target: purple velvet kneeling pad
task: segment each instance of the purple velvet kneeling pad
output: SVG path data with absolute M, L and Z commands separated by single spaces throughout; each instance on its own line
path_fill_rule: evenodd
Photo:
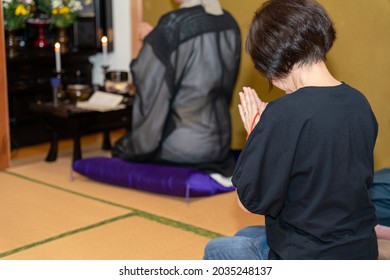
M 127 162 L 117 158 L 103 157 L 95 157 L 77 160 L 73 164 L 73 170 L 91 179 L 106 183 L 144 191 L 175 196 L 188 197 L 210 196 L 215 194 L 229 192 L 235 189 L 233 186 L 227 187 L 223 186 L 213 179 L 205 172 L 191 168 L 148 163 L 139 163 Z

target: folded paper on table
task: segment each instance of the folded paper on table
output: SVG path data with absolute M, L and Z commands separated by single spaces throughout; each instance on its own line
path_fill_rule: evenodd
M 125 107 L 125 105 L 121 104 L 119 104 L 123 101 L 123 97 L 124 96 L 101 91 L 97 91 L 93 93 L 93 95 L 86 101 L 78 101 L 76 105 L 77 107 L 85 109 L 98 111 L 102 112 L 121 109 Z

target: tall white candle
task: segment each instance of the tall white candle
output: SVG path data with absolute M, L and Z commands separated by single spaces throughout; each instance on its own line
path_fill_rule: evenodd
M 60 47 L 60 43 L 56 42 L 55 45 L 55 60 L 56 68 L 56 72 L 59 73 L 61 72 L 61 60 Z
M 108 41 L 106 36 L 103 36 L 101 39 L 102 48 L 103 58 L 103 66 L 108 66 L 108 62 L 107 51 L 108 53 L 107 45 Z

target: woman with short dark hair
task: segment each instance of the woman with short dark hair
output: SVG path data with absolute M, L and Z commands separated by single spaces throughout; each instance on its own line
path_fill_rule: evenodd
M 232 237 L 222 237 L 209 242 L 205 250 L 205 259 L 378 259 L 377 237 L 374 230 L 376 223 L 375 210 L 368 193 L 373 181 L 373 152 L 378 130 L 377 121 L 367 100 L 363 94 L 346 83 L 338 81 L 329 71 L 325 63 L 326 55 L 335 40 L 335 31 L 325 9 L 314 0 L 269 0 L 255 13 L 245 45 L 257 70 L 275 86 L 285 91 L 286 95 L 269 103 L 262 102 L 252 88 L 244 88 L 240 95 L 239 113 L 249 137 L 243 149 L 235 169 L 232 180 L 237 189 L 240 206 L 247 211 L 265 216 L 266 227 L 257 226 L 245 228 Z
M 324 9 L 315 2 L 311 1 L 303 0 L 301 1 L 274 1 L 266 2 L 261 9 L 256 12 L 246 41 L 246 48 L 252 59 L 256 69 L 262 73 L 268 79 L 282 78 L 288 75 L 294 66 L 314 63 L 320 61 L 325 61 L 326 55 L 332 46 L 335 39 L 335 31 L 331 20 Z

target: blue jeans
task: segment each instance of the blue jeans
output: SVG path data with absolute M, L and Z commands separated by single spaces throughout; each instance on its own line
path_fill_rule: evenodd
M 222 237 L 211 240 L 206 246 L 203 259 L 206 260 L 267 260 L 269 249 L 266 237 L 265 228 L 264 226 L 251 226 L 240 230 L 233 237 Z

